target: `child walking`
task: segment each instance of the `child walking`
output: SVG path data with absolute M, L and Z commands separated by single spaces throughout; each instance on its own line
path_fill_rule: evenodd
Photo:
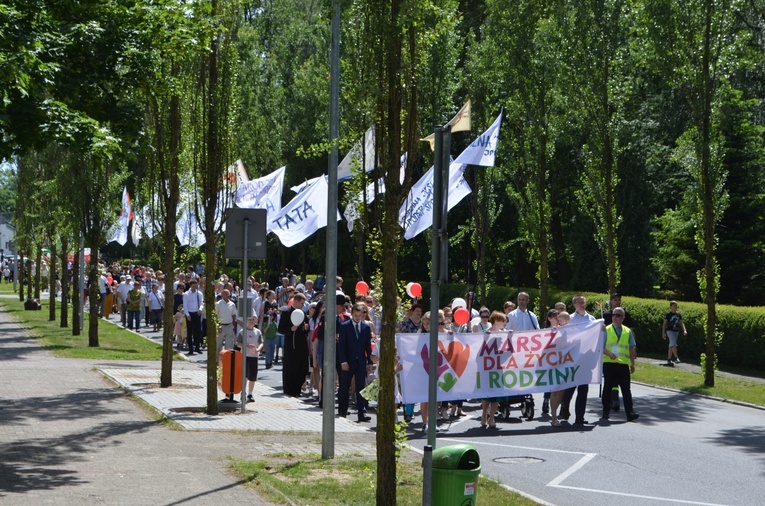
M 247 324 L 246 328 L 239 331 L 236 341 L 238 347 L 241 349 L 242 343 L 246 343 L 246 376 L 248 380 L 247 395 L 247 402 L 254 402 L 253 392 L 258 372 L 258 358 L 259 354 L 264 348 L 264 341 L 261 331 L 255 327 L 257 320 L 257 316 L 252 316 L 247 319 Z
M 680 363 L 678 352 L 677 343 L 680 330 L 682 329 L 684 337 L 688 334 L 681 315 L 678 311 L 678 303 L 675 301 L 670 301 L 670 312 L 666 314 L 663 322 L 662 333 L 662 338 L 669 341 L 667 366 L 674 367 L 674 363 Z
M 178 351 L 183 349 L 186 332 L 186 320 L 183 305 L 179 305 L 178 310 L 174 316 L 173 319 L 174 324 L 173 329 L 173 333 L 176 343 Z

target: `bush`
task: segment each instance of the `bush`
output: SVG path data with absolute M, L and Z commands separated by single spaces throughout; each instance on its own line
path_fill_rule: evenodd
M 716 348 L 719 365 L 723 365 L 765 372 L 765 308 L 717 305 L 717 331 L 723 338 Z M 639 354 L 658 354 L 663 356 L 667 352 L 668 342 L 662 339 L 662 328 L 664 317 L 669 310 L 669 300 L 649 299 L 624 296 L 622 303 L 633 319 Z M 699 303 L 678 301 L 679 309 L 688 332 L 688 336 L 679 335 L 678 346 L 680 355 L 699 362 L 702 354 L 706 352 L 706 325 L 707 309 L 705 304 Z M 588 311 L 599 318 L 594 302 L 599 299 L 604 305 L 608 299 L 606 294 L 583 293 L 588 301 Z M 556 300 L 564 300 L 570 308 L 573 292 L 556 293 Z

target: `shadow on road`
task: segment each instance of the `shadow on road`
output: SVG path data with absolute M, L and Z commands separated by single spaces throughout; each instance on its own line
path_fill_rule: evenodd
M 7 493 L 22 493 L 83 484 L 85 481 L 77 477 L 80 467 L 75 465 L 66 470 L 66 464 L 89 461 L 88 455 L 99 452 L 103 448 L 121 444 L 119 437 L 131 433 L 142 433 L 157 423 L 150 421 L 140 422 L 124 422 L 104 424 L 96 429 L 91 429 L 78 433 L 70 433 L 53 438 L 45 437 L 22 439 L 0 445 L 0 452 L 3 456 L 0 466 L 0 498 Z

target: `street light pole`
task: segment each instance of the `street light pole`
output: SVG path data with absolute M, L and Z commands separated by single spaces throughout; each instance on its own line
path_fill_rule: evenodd
M 335 410 L 334 393 L 336 369 L 335 343 L 336 325 L 335 305 L 336 293 L 337 259 L 337 235 L 338 177 L 337 173 L 338 161 L 338 151 L 337 140 L 339 136 L 339 56 L 340 34 L 340 0 L 332 0 L 332 37 L 330 61 L 330 87 L 329 140 L 331 148 L 328 164 L 328 201 L 326 235 L 326 261 L 325 316 L 324 362 L 322 380 L 322 392 L 321 396 L 323 413 L 322 432 L 322 459 L 334 459 L 335 421 L 334 414 Z

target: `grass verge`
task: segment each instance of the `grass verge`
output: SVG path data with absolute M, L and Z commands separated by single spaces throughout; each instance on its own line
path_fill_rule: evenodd
M 40 340 L 41 344 L 57 356 L 69 358 L 78 358 L 100 360 L 125 360 L 154 361 L 161 360 L 162 347 L 111 323 L 99 322 L 99 347 L 90 347 L 88 339 L 89 323 L 86 315 L 84 326 L 79 336 L 73 336 L 71 326 L 64 328 L 59 327 L 61 312 L 57 311 L 57 321 L 49 321 L 49 303 L 47 299 L 41 300 L 42 310 L 36 311 L 26 311 L 18 298 L 4 297 L 0 299 L 0 305 L 23 324 L 27 328 L 30 335 Z M 4 284 L 0 293 L 12 293 L 11 285 Z
M 715 375 L 715 386 L 711 388 L 705 386 L 703 373 L 684 370 L 678 367 L 664 367 L 657 365 L 638 362 L 636 366 L 636 371 L 632 379 L 638 382 L 670 388 L 690 393 L 707 395 L 723 399 L 739 401 L 757 405 L 765 406 L 765 385 L 761 383 L 718 374 Z
M 376 464 L 374 460 L 350 457 L 341 457 L 324 461 L 318 456 L 294 456 L 281 454 L 268 456 L 268 460 L 245 461 L 233 460 L 230 468 L 242 477 L 246 485 L 254 488 L 268 500 L 278 504 L 319 505 L 347 505 L 362 506 L 375 504 Z M 397 505 L 422 505 L 422 470 L 418 459 L 410 457 L 399 462 L 397 470 Z M 480 504 L 499 504 L 532 505 L 536 503 L 504 488 L 496 482 L 481 476 L 475 497 Z

